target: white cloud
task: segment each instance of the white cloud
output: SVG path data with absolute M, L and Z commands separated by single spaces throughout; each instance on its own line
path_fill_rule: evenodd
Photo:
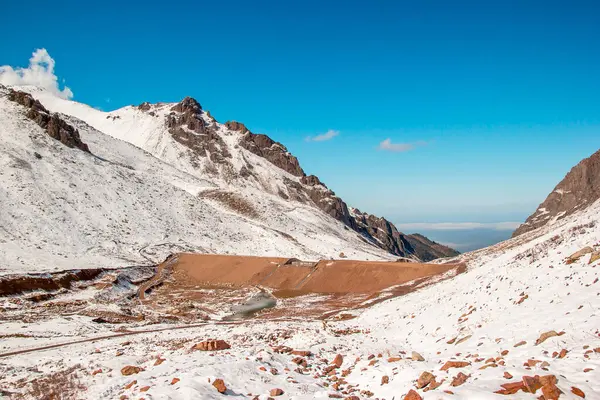
M 69 99 L 73 97 L 73 92 L 66 86 L 61 90 L 58 83 L 58 77 L 54 74 L 55 60 L 49 54 L 46 49 L 36 49 L 33 53 L 29 61 L 29 66 L 25 68 L 18 67 L 14 68 L 8 65 L 0 66 L 0 83 L 6 85 L 33 85 L 45 89 L 62 98 Z
M 310 136 L 306 138 L 306 141 L 311 141 L 316 142 L 327 141 L 332 139 L 340 134 L 340 132 L 336 130 L 328 130 L 327 132 L 317 136 L 311 137 Z
M 422 230 L 459 230 L 480 229 L 503 230 L 514 230 L 522 223 L 518 222 L 507 222 L 487 223 L 465 222 L 459 222 L 457 223 L 415 223 L 397 224 L 398 229 L 415 231 Z
M 378 149 L 383 151 L 400 152 L 404 152 L 409 151 L 414 149 L 418 146 L 423 146 L 427 144 L 426 142 L 422 141 L 411 143 L 393 143 L 389 137 L 379 144 Z

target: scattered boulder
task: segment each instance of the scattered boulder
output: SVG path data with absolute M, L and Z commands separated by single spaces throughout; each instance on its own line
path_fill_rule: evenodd
M 381 385 L 388 384 L 389 382 L 389 376 L 386 375 L 382 377 L 381 381 Z
M 592 253 L 595 251 L 590 247 L 588 246 L 570 255 L 567 259 L 566 263 L 569 264 L 573 263 L 577 261 L 583 256 L 590 253 Z
M 340 368 L 342 366 L 343 362 L 343 357 L 341 354 L 337 354 L 334 359 L 332 363 L 336 368 Z
M 455 387 L 464 384 L 466 381 L 470 376 L 463 374 L 465 373 L 459 372 L 459 374 L 455 377 L 454 377 L 452 383 L 451 381 L 451 386 Z
M 422 398 L 415 390 L 411 389 L 404 397 L 403 400 L 422 400 Z
M 468 366 L 472 364 L 470 362 L 460 361 L 449 361 L 444 364 L 440 370 L 442 371 L 446 371 L 451 368 L 463 368 Z
M 192 348 L 192 350 L 207 351 L 216 351 L 230 349 L 231 347 L 226 341 L 222 340 L 208 340 L 195 344 Z
M 515 349 L 517 347 L 519 347 L 526 344 L 528 342 L 524 341 L 521 341 L 514 345 Z
M 413 350 L 411 357 L 413 361 L 425 361 L 425 359 L 418 353 L 414 351 Z
M 170 384 L 173 385 L 177 384 L 180 380 L 179 378 L 173 378 Z
M 215 379 L 215 380 L 212 384 L 213 388 L 214 386 L 218 392 L 222 394 L 226 392 L 227 388 L 223 380 L 224 379 Z
M 121 373 L 123 376 L 127 376 L 135 374 L 137 374 L 145 369 L 135 366 L 133 366 L 129 365 L 131 366 L 126 366 L 121 369 Z
M 580 389 L 576 387 L 571 387 L 571 392 L 576 395 L 582 398 L 585 398 L 585 393 Z
M 538 339 L 536 340 L 535 345 L 538 345 L 542 343 L 548 339 L 552 337 L 559 336 L 559 335 L 556 331 L 552 330 L 550 331 L 549 331 L 542 333 Z
M 280 396 L 284 394 L 284 392 L 283 390 L 279 388 L 275 388 L 270 390 L 270 396 L 277 397 L 275 396 Z
M 416 388 L 421 389 L 425 387 L 435 380 L 436 377 L 431 373 L 427 371 L 423 371 L 417 380 Z

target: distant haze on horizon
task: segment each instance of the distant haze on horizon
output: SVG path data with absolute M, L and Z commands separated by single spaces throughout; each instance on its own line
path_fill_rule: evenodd
M 600 148 L 599 79 L 600 53 L 594 50 L 600 41 L 600 5 L 593 2 L 442 1 L 371 3 L 348 1 L 315 2 L 243 1 L 193 2 L 177 7 L 140 6 L 133 3 L 108 1 L 98 4 L 32 2 L 25 8 L 15 2 L 4 3 L 0 33 L 7 39 L 0 43 L 0 80 L 43 79 L 66 96 L 106 111 L 141 102 L 177 101 L 186 96 L 193 96 L 220 121 L 238 120 L 255 133 L 264 133 L 285 145 L 299 160 L 306 173 L 315 174 L 351 206 L 392 220 L 402 232 L 420 232 L 439 242 L 453 244 L 462 251 L 510 236 L 510 227 L 526 218 L 574 165 Z M 50 74 L 40 76 L 35 65 L 53 66 Z M 461 229 L 444 229 L 439 223 L 463 224 Z M 28 60 L 37 48 L 48 52 L 36 52 L 29 67 Z

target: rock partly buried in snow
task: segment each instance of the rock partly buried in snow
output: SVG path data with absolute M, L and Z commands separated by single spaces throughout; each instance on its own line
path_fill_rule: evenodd
M 600 198 L 600 149 L 588 158 L 585 159 L 575 166 L 555 188 L 545 200 L 538 208 L 535 213 L 528 217 L 525 223 L 518 227 L 513 234 L 514 237 L 545 225 L 551 220 L 565 217 L 572 214 L 577 211 L 585 209 Z
M 270 396 L 274 396 L 274 397 L 283 395 L 284 393 L 285 392 L 281 389 L 279 388 L 275 388 L 270 390 Z
M 126 366 L 121 369 L 121 374 L 124 376 L 129 376 L 134 374 L 138 374 L 140 372 L 144 370 L 144 369 L 140 367 L 134 366 L 128 365 L 130 366 Z
M 343 357 L 341 354 L 337 354 L 334 359 L 332 363 L 336 368 L 340 368 L 342 366 L 343 362 Z
M 459 372 L 459 374 L 455 377 L 453 379 L 450 385 L 454 387 L 459 386 L 465 383 L 469 377 L 469 376 L 461 372 Z
M 224 379 L 215 379 L 215 380 L 212 384 L 212 386 L 216 388 L 216 389 L 219 393 L 224 394 L 227 390 L 227 388 L 223 380 Z
M 422 400 L 422 398 L 415 390 L 411 389 L 404 397 L 403 400 Z
M 207 351 L 216 351 L 230 349 L 231 347 L 226 341 L 222 340 L 208 340 L 195 344 L 192 348 L 192 350 Z
M 596 251 L 595 251 L 592 253 L 588 262 L 588 264 L 591 264 L 598 260 L 600 260 L 600 250 Z
M 559 336 L 559 335 L 560 334 L 553 330 L 542 333 L 540 336 L 536 341 L 535 344 L 538 345 L 542 343 L 548 339 L 552 337 Z
M 594 250 L 591 247 L 587 246 L 569 256 L 566 261 L 567 264 L 571 264 L 577 261 L 583 256 L 587 254 L 593 253 Z
M 77 148 L 88 153 L 90 152 L 87 144 L 83 143 L 80 137 L 79 131 L 59 117 L 56 113 L 50 113 L 39 101 L 35 99 L 28 93 L 23 92 L 10 89 L 8 95 L 8 99 L 21 105 L 27 108 L 26 116 L 35 122 L 46 131 L 49 136 L 59 141 L 68 147 Z
M 470 362 L 460 361 L 448 361 L 442 366 L 441 371 L 446 371 L 452 368 L 463 368 L 468 366 L 472 364 Z
M 413 351 L 411 357 L 413 361 L 425 361 L 425 359 L 417 352 Z
M 425 387 L 435 380 L 435 376 L 431 373 L 427 371 L 423 371 L 417 380 L 416 386 L 419 390 Z

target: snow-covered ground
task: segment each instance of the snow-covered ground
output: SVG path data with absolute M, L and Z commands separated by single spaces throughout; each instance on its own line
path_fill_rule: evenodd
M 282 399 L 305 399 L 356 396 L 360 398 L 401 399 L 412 388 L 424 399 L 535 399 L 541 395 L 521 391 L 507 396 L 495 393 L 503 384 L 520 381 L 523 376 L 555 375 L 563 399 L 579 399 L 573 388 L 583 391 L 587 399 L 600 399 L 600 260 L 589 263 L 591 255 L 587 253 L 572 263 L 564 262 L 568 256 L 588 246 L 598 251 L 600 243 L 600 201 L 589 208 L 538 230 L 462 257 L 470 266 L 465 273 L 414 292 L 373 306 L 350 321 L 260 322 L 249 321 L 230 325 L 211 324 L 180 330 L 158 331 L 0 358 L 0 387 L 21 392 L 35 391 L 36 386 L 52 387 L 52 382 L 61 382 L 80 398 L 219 399 L 224 397 L 212 385 L 215 379 L 223 379 L 231 397 L 268 399 L 271 389 L 283 389 Z M 109 326 L 102 332 L 91 332 L 82 317 L 75 317 L 71 321 L 50 319 L 39 332 L 50 332 L 39 344 L 67 340 L 62 336 L 77 326 L 80 331 L 79 338 L 107 334 Z M 206 352 L 191 349 L 194 344 L 210 338 L 228 341 L 232 349 Z M 296 355 L 278 353 L 275 348 L 282 345 L 315 353 L 305 358 L 308 368 L 300 368 L 293 361 Z M 430 391 L 415 388 L 415 382 L 424 371 L 432 372 L 440 386 Z M 20 332 L 18 326 L 3 326 L 4 341 L 22 340 L 9 335 Z M 324 372 L 337 354 L 344 356 L 341 368 Z M 471 364 L 461 368 L 440 369 L 448 361 L 463 361 Z M 120 370 L 129 365 L 145 368 L 136 374 L 124 376 Z M 535 345 L 541 334 L 550 331 L 560 334 Z M 462 372 L 467 377 L 464 383 L 452 387 L 453 378 Z M 412 360 L 412 352 L 418 352 L 424 361 Z M 156 366 L 158 357 L 165 361 Z
M 82 104 L 60 99 L 41 89 L 25 87 L 51 111 L 69 112 L 65 118 L 79 129 L 83 141 L 89 145 L 92 154 L 69 148 L 51 138 L 36 124 L 25 117 L 23 107 L 6 99 L 6 89 L 0 89 L 0 247 L 0 274 L 53 271 L 66 269 L 102 267 L 110 268 L 162 261 L 170 252 L 187 251 L 257 255 L 284 256 L 312 259 L 336 257 L 341 252 L 354 259 L 389 259 L 394 257 L 363 241 L 358 234 L 313 206 L 286 201 L 275 194 L 284 177 L 298 179 L 257 156 L 234 145 L 236 132 L 222 132 L 234 156 L 234 163 L 244 159 L 249 160 L 270 190 L 251 184 L 228 184 L 221 175 L 205 174 L 203 167 L 196 167 L 165 129 L 163 119 L 150 116 L 131 106 L 111 113 L 104 113 Z M 245 215 L 202 193 L 216 190 L 243 200 L 254 209 L 253 215 Z M 102 133 L 91 125 L 103 128 Z

